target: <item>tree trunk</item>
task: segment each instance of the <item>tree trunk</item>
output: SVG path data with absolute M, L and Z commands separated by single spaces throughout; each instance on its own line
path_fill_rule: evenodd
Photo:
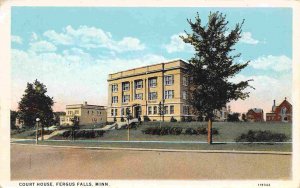
M 42 125 L 41 132 L 41 139 L 43 142 L 44 138 L 44 133 L 43 135 L 44 129 L 44 125 Z
M 207 140 L 208 144 L 212 144 L 212 121 L 210 117 L 208 121 L 207 136 Z

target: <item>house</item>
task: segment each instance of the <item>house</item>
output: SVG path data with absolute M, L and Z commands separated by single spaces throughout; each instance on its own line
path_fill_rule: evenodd
M 104 123 L 106 122 L 107 118 L 106 110 L 104 106 L 94 105 L 90 105 L 85 102 L 84 104 L 80 104 L 66 105 L 66 115 L 61 115 L 60 118 L 60 125 L 72 125 L 73 123 L 72 121 L 75 116 L 79 118 L 79 125 L 95 124 Z
M 252 108 L 251 110 L 250 108 L 246 114 L 246 117 L 247 121 L 254 122 L 260 122 L 264 121 L 264 114 L 263 109 L 257 108 Z
M 272 109 L 270 113 L 266 113 L 266 121 L 279 122 L 292 122 L 292 105 L 288 102 L 286 98 L 279 104 L 281 105 L 276 106 L 276 102 L 274 99 Z
M 107 120 L 112 121 L 116 120 L 121 121 L 122 117 L 126 119 L 126 111 L 129 111 L 133 118 L 141 117 L 142 121 L 146 117 L 153 121 L 170 121 L 171 117 L 172 117 L 179 121 L 183 118 L 191 117 L 191 109 L 187 102 L 188 80 L 189 79 L 186 74 L 186 62 L 180 59 L 166 62 L 132 69 L 120 72 L 109 74 L 108 79 L 108 104 L 107 113 L 108 115 Z M 159 109 L 159 103 L 162 107 L 164 112 L 160 117 Z
M 223 107 L 219 110 L 214 110 L 214 120 L 217 121 L 226 121 L 228 117 L 230 107 L 228 107 L 228 109 L 225 107 Z

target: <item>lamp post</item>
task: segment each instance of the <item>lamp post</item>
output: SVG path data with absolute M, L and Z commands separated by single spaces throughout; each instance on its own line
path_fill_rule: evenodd
M 130 141 L 130 131 L 129 124 L 130 116 L 130 112 L 129 108 L 126 108 L 127 121 L 128 123 L 127 122 L 128 130 L 128 141 Z
M 36 128 L 36 144 L 38 144 L 38 131 L 39 123 L 40 119 L 38 118 L 36 118 L 36 123 L 37 121 Z

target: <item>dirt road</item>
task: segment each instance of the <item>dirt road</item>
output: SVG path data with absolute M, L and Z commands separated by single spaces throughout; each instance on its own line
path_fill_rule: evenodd
M 103 150 L 80 149 L 68 148 L 38 147 L 31 145 L 23 145 L 11 144 L 11 176 L 12 180 L 67 179 L 212 179 L 289 179 L 291 176 L 291 165 L 292 155 L 258 154 L 211 153 L 168 152 L 146 151 Z

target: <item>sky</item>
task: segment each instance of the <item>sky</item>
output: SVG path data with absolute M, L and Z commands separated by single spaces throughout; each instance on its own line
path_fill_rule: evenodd
M 255 80 L 250 83 L 255 89 L 246 89 L 250 92 L 250 97 L 245 100 L 230 101 L 231 111 L 245 113 L 249 108 L 261 108 L 266 112 L 270 112 L 274 99 L 278 105 L 286 97 L 291 103 L 292 91 L 292 9 L 288 8 L 207 8 L 196 7 L 174 8 L 141 8 L 83 7 L 13 7 L 11 18 L 11 48 L 12 109 L 16 110 L 26 87 L 27 82 L 31 83 L 36 79 L 45 84 L 48 90 L 47 94 L 53 98 L 55 103 L 53 107 L 55 111 L 65 111 L 65 104 L 77 104 L 86 101 L 90 104 L 107 105 L 108 86 L 107 81 L 108 74 L 132 68 L 164 62 L 174 59 L 188 60 L 194 55 L 193 47 L 183 42 L 178 35 L 184 35 L 184 31 L 191 32 L 187 19 L 194 19 L 198 11 L 203 24 L 207 24 L 207 17 L 210 12 L 220 11 L 225 14 L 229 22 L 228 26 L 231 30 L 237 24 L 245 20 L 242 29 L 242 37 L 235 47 L 235 52 L 243 54 L 235 61 L 239 63 L 250 61 L 250 65 L 230 80 L 236 82 L 251 79 Z

